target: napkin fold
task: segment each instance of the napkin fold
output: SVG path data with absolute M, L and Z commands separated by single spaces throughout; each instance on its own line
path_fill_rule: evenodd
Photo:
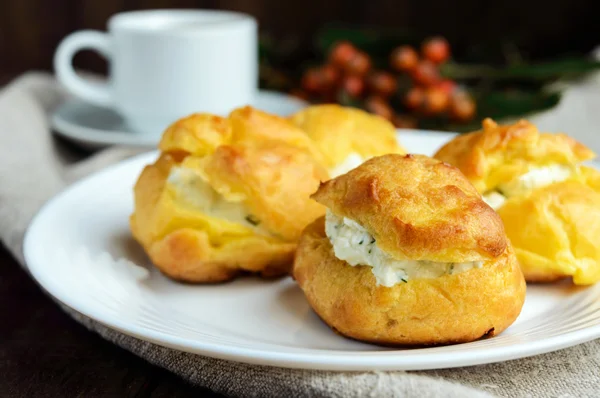
M 463 368 L 417 372 L 336 372 L 289 369 L 251 365 L 210 358 L 173 350 L 131 337 L 106 327 L 59 303 L 73 318 L 104 338 L 153 363 L 169 370 L 191 382 L 229 396 L 244 397 L 318 396 L 329 397 L 461 397 L 598 397 L 600 389 L 600 340 L 552 353 L 502 363 Z M 17 79 L 0 91 L 0 239 L 23 266 L 22 241 L 27 225 L 35 213 L 45 201 L 74 181 L 94 171 L 139 152 L 136 148 L 113 147 L 84 158 L 53 138 L 47 115 L 67 97 L 51 76 L 43 73 L 29 73 Z

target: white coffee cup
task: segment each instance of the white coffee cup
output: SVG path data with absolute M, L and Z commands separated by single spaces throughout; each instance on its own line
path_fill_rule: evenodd
M 115 109 L 133 130 L 143 133 L 160 134 L 164 128 L 177 119 L 195 112 L 207 112 L 224 115 L 234 108 L 251 103 L 257 92 L 258 72 L 257 23 L 251 16 L 235 12 L 200 10 L 152 10 L 120 13 L 109 19 L 108 33 L 87 30 L 73 33 L 64 39 L 57 48 L 54 59 L 54 66 L 58 80 L 73 94 L 90 103 Z M 77 75 L 72 66 L 72 57 L 81 49 L 93 49 L 109 60 L 109 80 L 105 83 L 92 82 Z

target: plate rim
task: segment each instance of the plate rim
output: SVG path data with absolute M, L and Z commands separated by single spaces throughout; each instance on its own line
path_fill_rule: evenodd
M 283 352 L 258 348 L 239 347 L 234 344 L 206 342 L 191 338 L 184 338 L 138 326 L 101 312 L 84 302 L 78 301 L 63 290 L 42 271 L 44 260 L 36 251 L 37 236 L 43 230 L 44 220 L 60 203 L 64 198 L 104 175 L 111 174 L 122 168 L 128 168 L 132 164 L 152 159 L 157 156 L 158 151 L 150 151 L 132 157 L 95 172 L 67 187 L 45 202 L 32 219 L 26 230 L 23 242 L 23 253 L 27 269 L 40 286 L 50 295 L 68 307 L 111 329 L 116 330 L 127 335 L 162 346 L 215 358 L 257 365 L 304 369 L 339 371 L 408 370 L 420 370 L 443 369 L 501 362 L 555 351 L 583 343 L 600 337 L 600 322 L 595 325 L 534 341 L 516 343 L 509 346 L 477 347 L 460 354 L 460 358 L 456 360 L 456 352 L 437 351 L 427 355 L 423 355 L 424 348 L 370 352 L 311 349 L 307 352 Z M 413 134 L 423 134 L 419 131 L 412 131 Z M 405 130 L 404 134 L 412 132 Z M 319 351 L 314 354 L 311 350 Z

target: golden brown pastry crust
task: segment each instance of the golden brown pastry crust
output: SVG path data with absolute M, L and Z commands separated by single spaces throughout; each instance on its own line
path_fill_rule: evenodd
M 395 128 L 391 123 L 380 117 L 358 109 L 331 104 L 310 106 L 291 116 L 290 120 L 310 137 L 324 156 L 324 164 L 330 169 L 335 167 L 344 161 L 351 153 L 357 153 L 364 159 L 391 153 L 403 153 L 407 152 L 397 142 Z
M 183 228 L 175 231 L 155 242 L 148 247 L 148 253 L 157 267 L 165 274 L 173 279 L 188 282 L 195 282 L 210 283 L 227 281 L 242 273 L 256 273 L 265 278 L 277 277 L 288 273 L 296 245 L 295 243 L 270 242 L 266 240 L 249 236 L 232 240 L 217 249 L 210 242 L 210 238 L 206 232 L 188 228 Z
M 296 245 L 295 242 L 283 242 L 277 239 L 257 235 L 249 228 L 232 223 L 221 222 L 186 206 L 185 202 L 179 199 L 177 190 L 166 182 L 171 169 L 178 163 L 169 155 L 163 155 L 153 164 L 145 167 L 134 188 L 135 211 L 130 218 L 130 225 L 133 236 L 142 245 L 152 261 L 161 271 L 173 279 L 190 282 L 219 282 L 231 279 L 242 272 L 255 272 L 265 276 L 277 276 L 288 272 Z
M 440 161 L 419 155 L 399 155 L 393 154 L 374 158 L 346 174 L 322 184 L 318 191 L 312 196 L 315 200 L 329 208 L 337 215 L 349 218 L 357 222 L 374 236 L 380 248 L 399 259 L 426 260 L 444 262 L 460 262 L 486 260 L 499 255 L 505 251 L 507 243 L 502 223 L 498 216 L 481 198 L 475 189 L 456 168 Z
M 297 241 L 303 228 L 325 212 L 322 206 L 308 199 L 311 193 L 316 190 L 320 182 L 328 178 L 326 171 L 316 163 L 309 153 L 290 146 L 265 141 L 261 146 L 232 145 L 221 146 L 210 156 L 205 157 L 199 166 L 201 173 L 209 184 L 225 197 L 234 197 L 242 200 L 252 214 L 256 216 L 267 229 L 287 241 Z
M 252 272 L 267 276 L 275 276 L 287 273 L 290 269 L 297 240 L 305 226 L 324 213 L 324 207 L 309 199 L 309 195 L 317 189 L 319 182 L 328 178 L 327 172 L 311 155 L 306 147 L 293 145 L 294 137 L 287 139 L 285 130 L 281 130 L 278 139 L 250 138 L 260 130 L 260 123 L 264 123 L 265 131 L 272 127 L 269 116 L 256 125 L 256 111 L 245 109 L 232 120 L 204 114 L 192 115 L 177 122 L 166 131 L 159 146 L 163 152 L 158 160 L 144 169 L 134 188 L 135 210 L 130 219 L 132 234 L 142 245 L 155 265 L 163 272 L 174 279 L 191 282 L 217 282 L 229 280 L 241 272 Z M 186 197 L 200 183 L 219 193 L 220 200 L 238 204 L 260 223 L 259 227 L 226 220 L 205 212 Z M 190 172 L 195 180 L 177 184 L 169 182 L 169 176 L 174 167 Z M 273 123 L 290 123 L 280 118 Z M 238 131 L 239 124 L 248 125 Z M 304 132 L 295 132 L 305 138 Z
M 579 180 L 586 185 L 591 188 L 600 193 L 600 171 L 594 168 L 585 166 L 579 166 Z
M 284 118 L 266 113 L 248 106 L 234 110 L 230 113 L 229 117 L 233 130 L 233 134 L 232 139 L 236 142 L 251 146 L 256 144 L 261 145 L 265 142 L 273 142 L 291 145 L 291 146 L 304 149 L 308 152 L 319 162 L 323 165 L 324 157 L 315 144 L 303 131 L 288 120 Z
M 499 184 L 507 182 L 527 172 L 532 168 L 556 164 L 570 166 L 573 175 L 566 181 L 535 189 L 524 195 L 510 197 L 498 210 L 518 258 L 527 282 L 550 282 L 573 276 L 575 284 L 591 284 L 600 281 L 600 251 L 596 251 L 596 244 L 583 245 L 587 241 L 594 242 L 593 236 L 600 233 L 600 174 L 597 170 L 578 164 L 595 156 L 591 150 L 564 134 L 541 134 L 536 127 L 527 121 L 520 121 L 514 125 L 500 126 L 486 118 L 481 131 L 456 137 L 439 150 L 435 157 L 458 167 L 473 183 L 482 194 L 493 189 Z
M 598 241 L 600 234 L 600 193 L 580 181 L 571 180 L 558 183 L 534 190 L 528 195 L 508 199 L 498 211 L 504 222 L 507 234 L 511 240 L 527 281 L 534 282 L 548 282 L 572 276 L 575 284 L 585 285 L 600 282 L 600 248 Z
M 377 285 L 370 268 L 366 266 L 353 267 L 335 257 L 330 243 L 324 232 L 324 220 L 322 217 L 306 228 L 299 242 L 294 265 L 293 276 L 303 290 L 311 306 L 326 323 L 341 334 L 356 339 L 386 345 L 437 345 L 472 341 L 484 336 L 497 335 L 508 327 L 518 316 L 524 302 L 526 288 L 523 276 L 509 245 L 499 256 L 485 262 L 481 268 L 476 268 L 454 275 L 448 275 L 434 279 L 417 279 L 395 285 L 389 288 Z
M 165 153 L 185 155 L 190 154 L 196 156 L 204 156 L 213 152 L 219 146 L 230 142 L 232 138 L 232 129 L 231 122 L 227 119 L 216 115 L 201 113 L 197 113 L 184 118 L 180 119 L 168 127 L 163 134 L 158 146 L 160 151 Z
M 499 125 L 490 119 L 484 119 L 482 130 L 456 137 L 441 148 L 433 157 L 458 167 L 477 189 L 480 193 L 484 193 L 495 188 L 499 183 L 507 182 L 520 175 L 526 173 L 531 166 L 540 167 L 550 164 L 574 165 L 583 161 L 592 159 L 595 155 L 591 150 L 565 134 L 540 133 L 535 125 L 523 120 L 511 125 Z

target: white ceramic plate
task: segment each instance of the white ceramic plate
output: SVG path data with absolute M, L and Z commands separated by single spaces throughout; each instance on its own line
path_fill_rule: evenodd
M 580 288 L 567 284 L 529 287 L 523 313 L 510 328 L 497 337 L 453 346 L 416 349 L 390 349 L 349 340 L 334 333 L 312 312 L 301 291 L 289 277 L 272 282 L 249 277 L 225 284 L 208 286 L 185 285 L 168 280 L 154 269 L 130 236 L 127 219 L 132 210 L 132 186 L 143 166 L 153 160 L 157 154 L 152 153 L 137 157 L 100 172 L 72 186 L 46 204 L 33 221 L 25 238 L 24 253 L 32 274 L 48 292 L 70 307 L 108 326 L 138 338 L 184 351 L 249 363 L 287 367 L 338 370 L 411 370 L 455 367 L 502 361 L 553 351 L 600 337 L 600 287 Z M 402 141 L 412 152 L 430 154 L 450 136 L 446 134 L 402 132 Z
M 75 98 L 62 104 L 51 116 L 52 129 L 59 135 L 83 147 L 90 149 L 97 149 L 112 145 L 123 145 L 155 148 L 160 138 L 160 134 L 134 132 L 129 129 L 120 115 L 112 109 L 96 106 Z M 274 91 L 260 90 L 257 97 L 252 105 L 257 108 L 276 115 L 285 116 L 296 112 L 306 106 L 307 102 L 291 96 Z

